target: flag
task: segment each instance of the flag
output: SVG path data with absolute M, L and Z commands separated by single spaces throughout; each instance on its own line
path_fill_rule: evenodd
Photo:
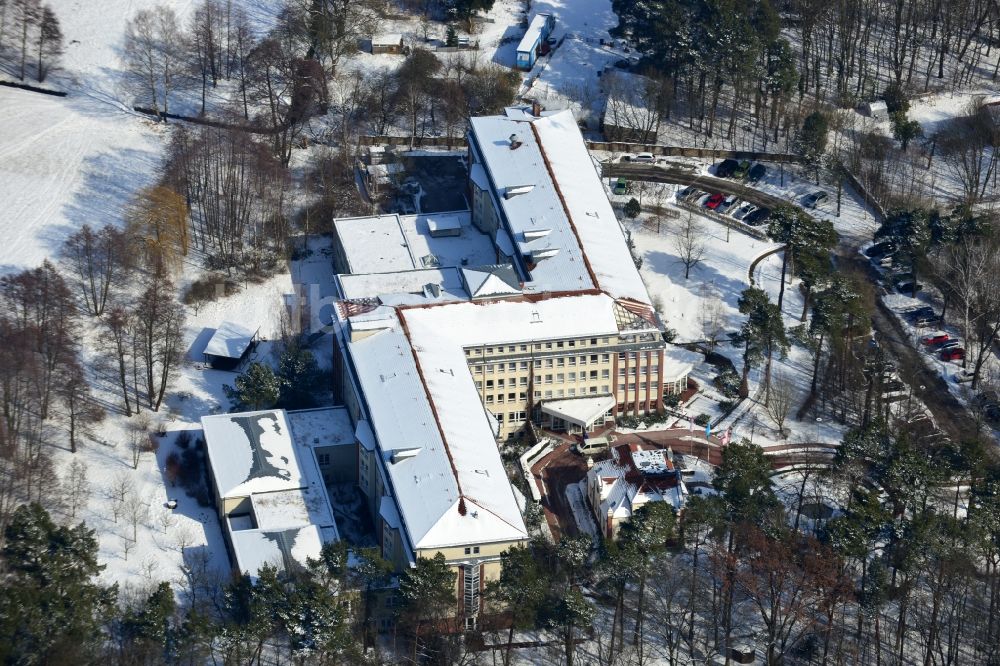
M 693 432 L 693 426 L 694 424 L 693 419 L 694 418 L 689 416 L 688 430 Z
M 710 422 L 706 424 L 705 430 L 705 434 L 706 438 L 710 437 L 711 435 L 711 424 Z
M 727 429 L 722 438 L 722 444 L 727 447 L 731 441 L 732 435 L 732 426 L 727 428 Z

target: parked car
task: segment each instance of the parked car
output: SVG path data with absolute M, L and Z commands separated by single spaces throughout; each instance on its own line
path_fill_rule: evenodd
M 919 328 L 924 328 L 939 324 L 942 322 L 941 317 L 935 315 L 933 316 L 925 316 L 919 317 L 913 320 L 914 325 Z
M 757 208 L 745 217 L 742 222 L 750 226 L 758 226 L 764 224 L 769 217 L 771 211 L 766 208 Z
M 934 344 L 929 346 L 929 351 L 932 353 L 937 353 L 947 349 L 949 349 L 961 346 L 960 340 L 950 339 L 949 340 Z
M 940 352 L 940 357 L 942 361 L 950 361 L 963 360 L 965 357 L 965 349 L 961 347 L 954 347 L 945 349 Z
M 716 210 L 720 204 L 724 201 L 726 195 L 719 193 L 713 193 L 705 202 L 705 207 L 714 210 Z
M 733 159 L 726 159 L 716 166 L 715 173 L 716 176 L 722 178 L 729 178 L 739 166 L 739 162 Z
M 627 179 L 623 177 L 619 177 L 616 182 L 613 189 L 613 193 L 617 195 L 623 195 L 627 193 L 628 188 L 628 184 Z
M 681 201 L 685 199 L 685 198 L 696 190 L 693 186 L 688 186 L 681 189 L 676 192 L 676 200 Z
M 903 313 L 905 318 L 912 321 L 922 318 L 933 317 L 935 316 L 935 310 L 930 306 L 921 306 L 908 310 Z
M 739 163 L 739 166 L 733 171 L 732 177 L 741 180 L 746 179 L 748 175 L 751 168 L 751 162 L 744 160 Z
M 731 195 L 726 197 L 720 205 L 716 209 L 717 212 L 721 214 L 725 214 L 735 207 L 739 203 L 739 199 L 735 195 Z
M 919 283 L 914 284 L 912 281 L 903 281 L 895 284 L 897 292 L 904 295 L 912 295 L 921 291 L 923 286 Z
M 895 246 L 893 242 L 889 241 L 881 241 L 883 242 L 876 243 L 864 251 L 865 255 L 871 258 L 878 258 L 895 252 Z
M 802 201 L 804 207 L 811 208 L 816 208 L 824 203 L 828 200 L 828 196 L 826 192 L 822 191 L 817 191 L 805 196 Z
M 928 346 L 951 340 L 949 333 L 942 331 L 936 331 L 924 336 L 920 339 L 921 343 Z
M 766 167 L 762 164 L 758 163 L 751 168 L 748 174 L 748 180 L 752 183 L 756 183 L 763 179 L 767 171 Z
M 652 153 L 645 152 L 639 153 L 633 156 L 631 161 L 635 163 L 644 163 L 648 164 L 655 163 L 655 157 Z
M 750 203 L 745 204 L 733 213 L 733 217 L 738 220 L 742 220 L 752 213 L 758 209 L 758 206 Z
M 954 381 L 957 383 L 967 383 L 972 382 L 975 373 L 971 370 L 963 368 L 956 372 L 953 376 Z
M 701 190 L 695 189 L 690 192 L 684 197 L 684 201 L 694 202 L 706 195 L 707 193 Z

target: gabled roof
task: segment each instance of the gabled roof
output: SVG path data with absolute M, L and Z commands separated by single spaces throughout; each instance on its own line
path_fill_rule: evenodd
M 487 177 L 514 243 L 530 279 L 525 285 L 525 291 L 575 291 L 599 288 L 614 297 L 649 304 L 650 298 L 631 257 L 622 228 L 606 195 L 599 174 L 570 110 L 535 117 L 521 109 L 509 109 L 507 115 L 471 118 L 471 137 L 482 158 Z M 479 184 L 483 176 L 477 172 L 473 180 Z
M 481 266 L 461 269 L 462 277 L 470 297 L 474 299 L 501 296 L 508 296 L 521 294 L 520 283 L 516 271 L 508 264 Z

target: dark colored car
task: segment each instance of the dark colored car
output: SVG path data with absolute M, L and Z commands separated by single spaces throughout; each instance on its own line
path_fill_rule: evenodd
M 722 178 L 730 178 L 739 166 L 739 163 L 733 159 L 726 159 L 717 166 L 715 172 L 716 176 Z
M 915 284 L 911 281 L 905 281 L 895 284 L 896 289 L 900 294 L 907 295 L 912 295 L 921 291 L 922 289 L 922 285 L 918 283 Z
M 747 177 L 751 168 L 751 163 L 745 160 L 740 162 L 737 168 L 733 172 L 731 177 L 742 180 Z
M 803 206 L 810 208 L 815 208 L 829 199 L 827 193 L 823 191 L 817 191 L 808 195 L 803 198 Z
M 749 182 L 756 183 L 763 179 L 767 171 L 766 167 L 762 164 L 758 163 L 751 168 L 748 175 Z
M 893 253 L 896 249 L 894 244 L 890 241 L 885 241 L 876 243 L 863 252 L 867 256 L 871 258 L 878 258 Z
M 725 200 L 725 195 L 720 193 L 715 193 L 710 196 L 706 201 L 704 205 L 707 208 L 714 210 Z
M 948 361 L 963 360 L 965 357 L 965 349 L 961 347 L 953 347 L 945 349 L 940 352 L 940 357 L 942 361 Z
M 907 319 L 912 321 L 917 319 L 935 317 L 935 310 L 930 306 L 923 306 L 907 311 L 904 315 Z
M 770 210 L 766 208 L 758 208 L 743 219 L 744 223 L 750 226 L 758 226 L 766 222 L 770 214 Z

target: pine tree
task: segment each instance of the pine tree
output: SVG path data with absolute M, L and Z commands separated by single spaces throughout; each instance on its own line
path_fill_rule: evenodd
M 820 111 L 815 111 L 806 116 L 795 143 L 796 151 L 814 171 L 817 185 L 819 183 L 819 171 L 826 149 L 829 130 L 829 122 L 826 114 Z
M 250 364 L 244 372 L 235 379 L 235 388 L 225 384 L 223 388 L 227 396 L 233 403 L 234 408 L 256 410 L 272 408 L 278 401 L 281 394 L 281 382 L 269 365 L 256 362 Z
M 44 5 L 41 12 L 37 45 L 37 80 L 40 82 L 44 81 L 49 72 L 56 64 L 63 51 L 63 36 L 58 18 L 49 5 Z
M 57 526 L 39 504 L 19 506 L 5 531 L 4 560 L 8 575 L 0 589 L 0 663 L 79 663 L 95 658 L 101 637 L 101 624 L 113 607 L 117 589 L 101 587 L 94 579 L 104 567 L 97 562 L 98 543 L 94 531 L 81 524 L 74 527 Z

